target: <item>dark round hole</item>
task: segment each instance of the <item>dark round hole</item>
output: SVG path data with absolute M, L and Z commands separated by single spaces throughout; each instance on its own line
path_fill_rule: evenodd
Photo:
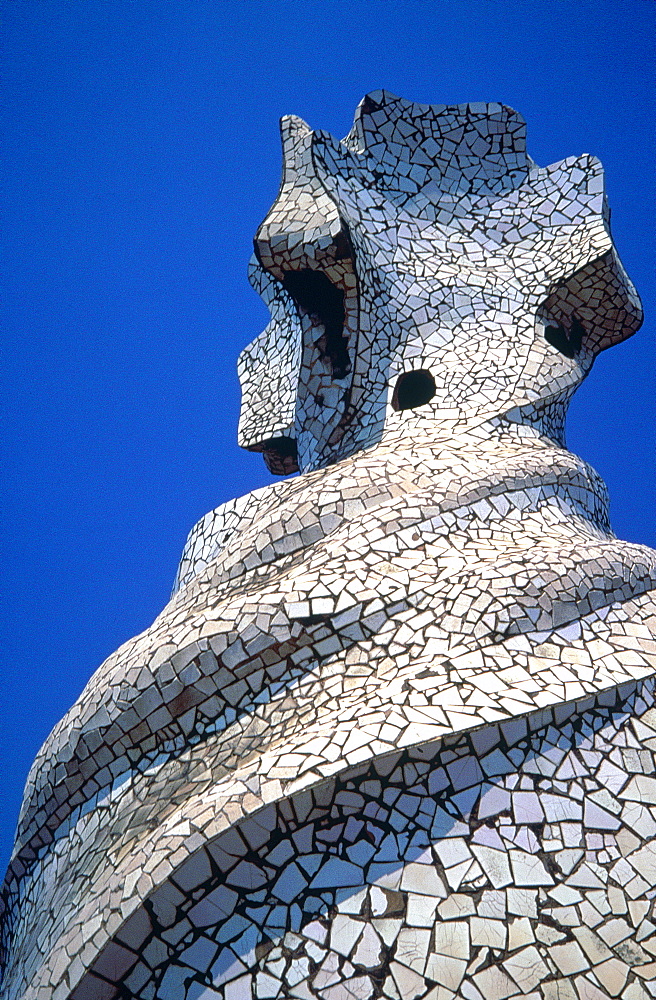
M 417 370 L 402 374 L 397 380 L 392 401 L 393 408 L 398 411 L 416 408 L 427 403 L 434 397 L 436 390 L 434 377 L 428 370 Z

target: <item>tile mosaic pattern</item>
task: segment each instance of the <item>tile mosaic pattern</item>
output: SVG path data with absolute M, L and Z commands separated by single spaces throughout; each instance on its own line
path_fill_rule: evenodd
M 379 758 L 341 773 L 336 780 L 283 800 L 208 842 L 182 866 L 121 929 L 73 995 L 78 1000 L 104 996 L 151 998 L 275 997 L 322 998 L 469 998 L 512 997 L 555 998 L 647 997 L 656 974 L 656 927 L 653 910 L 653 878 L 656 865 L 656 780 L 653 776 L 656 723 L 652 682 L 612 692 L 579 708 L 563 707 Z
M 363 100 L 350 135 L 341 143 L 293 118 L 283 120 L 284 172 L 280 194 L 256 236 L 250 279 L 270 307 L 271 323 L 239 358 L 243 386 L 240 444 L 262 454 L 272 473 L 303 473 L 222 505 L 191 530 L 170 602 L 149 630 L 127 643 L 103 664 L 41 750 L 29 775 L 3 899 L 4 994 L 11 1000 L 319 998 L 599 1000 L 656 997 L 656 811 L 654 674 L 656 666 L 656 553 L 613 536 L 604 485 L 592 469 L 564 448 L 567 401 L 599 351 L 633 334 L 641 321 L 640 303 L 611 246 L 600 163 L 587 155 L 540 169 L 526 156 L 522 118 L 502 105 L 419 106 L 378 91 Z

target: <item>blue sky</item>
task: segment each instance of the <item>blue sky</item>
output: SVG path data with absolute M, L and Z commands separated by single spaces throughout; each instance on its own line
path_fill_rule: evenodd
M 129 637 L 147 627 L 167 600 L 186 534 L 196 520 L 219 503 L 272 481 L 259 456 L 239 451 L 235 442 L 239 400 L 235 364 L 238 351 L 266 325 L 266 310 L 245 279 L 253 235 L 277 192 L 281 170 L 277 118 L 291 112 L 339 136 L 347 132 L 358 100 L 379 86 L 419 102 L 499 101 L 515 107 L 528 121 L 529 152 L 541 165 L 587 151 L 605 163 L 616 245 L 645 305 L 646 323 L 634 339 L 602 355 L 572 405 L 568 426 L 569 447 L 593 464 L 609 484 L 615 533 L 624 538 L 656 545 L 654 446 L 654 253 L 653 192 L 654 7 L 650 0 L 351 0 L 232 0 L 158 0 L 16 0 L 4 4 L 5 100 L 5 300 L 3 600 L 2 859 L 8 857 L 25 777 L 37 749 L 104 658 Z

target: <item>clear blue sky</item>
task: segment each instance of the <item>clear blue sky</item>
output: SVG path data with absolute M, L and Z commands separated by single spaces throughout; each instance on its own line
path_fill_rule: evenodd
M 621 537 L 656 545 L 654 445 L 654 249 L 653 198 L 654 6 L 651 0 L 240 0 L 38 0 L 4 3 L 5 121 L 5 365 L 4 614 L 1 858 L 7 858 L 26 773 L 41 743 L 103 659 L 125 640 L 148 626 L 167 600 L 186 534 L 196 520 L 217 504 L 271 481 L 260 457 L 239 451 L 235 442 L 239 395 L 235 364 L 238 352 L 266 324 L 267 312 L 245 279 L 254 232 L 278 190 L 280 165 L 277 119 L 284 113 L 298 113 L 314 127 L 344 135 L 361 96 L 380 86 L 419 102 L 501 101 L 518 109 L 528 121 L 529 152 L 542 165 L 585 151 L 599 156 L 606 168 L 616 244 L 645 304 L 646 324 L 634 339 L 602 356 L 571 407 L 568 429 L 570 447 L 596 466 L 610 487 L 614 528 Z

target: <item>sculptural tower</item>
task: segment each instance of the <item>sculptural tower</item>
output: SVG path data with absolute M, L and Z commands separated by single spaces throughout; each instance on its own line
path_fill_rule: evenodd
M 123 646 L 99 670 L 40 751 L 29 777 L 5 893 L 5 997 L 50 1000 L 241 1000 L 245 998 L 540 1000 L 639 1000 L 654 995 L 656 828 L 654 551 L 618 541 L 610 530 L 604 486 L 591 468 L 564 448 L 567 401 L 600 351 L 633 334 L 641 321 L 640 303 L 612 247 L 600 163 L 588 155 L 537 168 L 526 152 L 523 119 L 502 105 L 421 106 L 378 91 L 363 101 L 343 143 L 292 118 L 283 120 L 284 174 L 279 196 L 256 236 L 251 280 L 270 308 L 271 324 L 242 354 L 240 444 L 262 454 L 272 473 L 301 473 L 224 505 L 205 517 L 189 536 L 171 601 L 149 630 Z

